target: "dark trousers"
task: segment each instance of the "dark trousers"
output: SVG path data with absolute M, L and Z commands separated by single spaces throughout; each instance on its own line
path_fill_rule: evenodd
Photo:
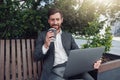
M 52 73 L 50 77 L 49 76 L 49 80 L 95 80 L 87 73 L 86 72 L 83 76 L 79 76 L 82 78 L 80 79 L 64 79 L 64 78 L 57 75 L 53 73 Z
M 49 80 L 94 80 L 94 78 L 88 73 L 83 73 L 79 75 L 76 75 L 80 78 L 78 79 L 74 78 L 76 77 L 72 78 L 72 77 L 68 79 L 63 78 L 65 67 L 63 66 L 57 66 L 59 67 L 54 67 L 50 76 L 49 75 Z

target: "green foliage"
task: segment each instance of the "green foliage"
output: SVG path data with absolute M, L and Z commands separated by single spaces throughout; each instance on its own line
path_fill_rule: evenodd
M 44 25 L 43 30 L 45 30 L 49 28 L 48 19 L 48 15 L 47 17 L 48 9 L 52 6 L 50 5 L 46 5 L 43 7 L 41 7 L 39 11 L 40 11 L 41 21 L 43 25 Z
M 7 2 L 0 5 L 0 38 L 35 38 L 37 36 L 37 32 L 42 29 L 43 26 L 41 22 L 41 16 L 39 15 L 40 13 L 41 12 L 36 9 L 32 9 L 32 4 L 30 0 L 30 2 L 26 2 L 21 5 L 20 5 L 19 1 L 15 1 L 7 0 L 9 1 L 5 1 Z
M 100 33 L 100 29 L 103 29 L 104 20 L 103 22 L 99 22 L 97 19 L 97 17 L 92 20 L 94 21 L 88 22 L 88 27 L 87 25 L 84 29 L 84 33 L 83 33 L 87 38 L 87 36 L 98 35 L 96 34 Z
M 89 28 L 86 28 L 86 34 L 85 32 L 86 35 L 85 36 L 87 40 L 87 43 L 82 45 L 82 48 L 89 48 L 98 47 L 105 46 L 105 52 L 109 51 L 111 46 L 112 39 L 111 28 L 112 27 L 108 26 L 105 28 L 105 33 L 104 34 L 100 34 L 100 30 L 101 26 L 100 28 L 101 23 L 96 22 L 98 21 L 92 21 L 94 22 L 89 22 Z

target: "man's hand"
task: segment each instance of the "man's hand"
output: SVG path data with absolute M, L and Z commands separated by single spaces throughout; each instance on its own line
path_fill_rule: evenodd
M 46 35 L 45 42 L 44 44 L 45 48 L 49 48 L 51 41 L 54 35 L 55 34 L 51 31 L 48 31 Z
M 102 60 L 101 59 L 97 61 L 94 63 L 94 69 L 98 69 L 100 67 Z

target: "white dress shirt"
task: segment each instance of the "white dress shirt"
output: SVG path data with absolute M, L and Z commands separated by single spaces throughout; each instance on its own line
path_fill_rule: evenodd
M 55 50 L 55 54 L 54 65 L 52 66 L 55 66 L 59 64 L 61 64 L 67 61 L 68 59 L 68 57 L 63 47 L 61 37 L 62 32 L 61 29 L 59 33 L 57 33 L 56 38 L 55 42 L 54 40 Z M 47 49 L 46 49 L 43 45 L 42 49 L 44 54 L 47 54 L 45 53 L 49 50 Z

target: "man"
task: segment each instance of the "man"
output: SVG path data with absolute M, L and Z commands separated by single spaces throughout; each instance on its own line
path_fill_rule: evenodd
M 55 36 L 54 32 L 50 31 L 52 30 L 41 32 L 36 42 L 36 47 L 34 53 L 34 58 L 37 60 L 43 60 L 43 65 L 41 79 L 39 80 L 66 80 L 68 79 L 64 79 L 61 75 L 61 74 L 63 75 L 64 71 L 64 70 L 64 69 L 62 69 L 60 68 L 65 67 L 65 63 L 66 63 L 68 59 L 69 51 L 74 49 L 78 49 L 78 47 L 75 42 L 71 34 L 63 31 L 61 28 L 61 25 L 63 21 L 63 16 L 60 10 L 58 9 L 50 9 L 48 13 L 48 22 L 50 26 L 50 28 L 52 28 L 56 29 L 56 40 L 53 42 L 52 43 L 53 37 L 54 36 Z M 93 79 L 88 73 L 84 73 L 79 76 L 85 80 L 93 80 Z M 101 62 L 100 60 L 98 61 L 94 64 L 94 68 L 96 69 L 99 68 Z M 60 69 L 57 75 L 56 69 Z M 61 73 L 59 74 L 60 71 L 63 73 Z M 61 70 L 63 70 L 63 71 L 61 71 Z

